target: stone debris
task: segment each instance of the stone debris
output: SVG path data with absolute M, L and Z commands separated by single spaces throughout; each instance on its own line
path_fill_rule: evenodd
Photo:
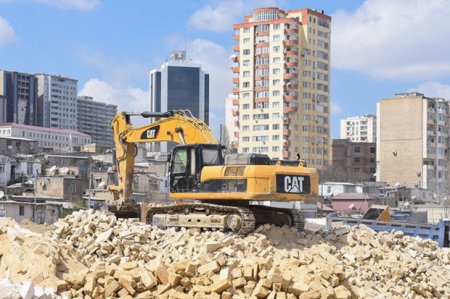
M 110 214 L 89 210 L 76 212 L 54 224 L 54 229 L 41 234 L 29 233 L 9 221 L 0 221 L 0 277 L 22 284 L 18 291 L 23 297 L 36 296 L 36 288 L 43 298 L 53 298 L 48 294 L 57 294 L 63 297 L 74 298 L 272 298 L 450 298 L 450 250 L 438 248 L 436 242 L 414 238 L 395 232 L 376 233 L 364 226 L 349 228 L 347 234 L 299 232 L 292 228 L 264 225 L 251 234 L 244 237 L 218 231 L 201 231 L 197 229 L 162 229 L 130 219 L 118 219 Z

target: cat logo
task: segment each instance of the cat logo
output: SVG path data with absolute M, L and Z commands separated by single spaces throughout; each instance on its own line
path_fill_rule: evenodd
M 148 129 L 142 133 L 141 138 L 142 139 L 156 139 L 158 135 L 159 129 L 160 128 L 159 125 Z
M 285 176 L 284 181 L 284 189 L 286 193 L 302 193 L 303 191 L 303 185 L 304 177 L 292 176 Z
M 277 175 L 277 192 L 282 193 L 304 194 L 308 194 L 310 191 L 310 176 L 284 175 Z

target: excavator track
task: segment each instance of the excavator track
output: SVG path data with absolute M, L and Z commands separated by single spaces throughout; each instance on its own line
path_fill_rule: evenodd
M 146 222 L 161 227 L 191 227 L 215 229 L 219 229 L 225 231 L 232 231 L 241 235 L 245 235 L 251 232 L 255 229 L 255 217 L 251 209 L 246 207 L 232 206 L 224 206 L 215 204 L 201 203 L 187 203 L 183 204 L 155 207 L 150 207 L 147 213 Z
M 257 205 L 252 205 L 248 207 L 253 211 L 256 219 L 256 225 L 271 224 L 278 226 L 284 226 L 284 225 L 297 228 L 300 232 L 304 230 L 305 222 L 305 218 L 303 214 L 297 209 L 292 209 L 276 208 L 267 206 Z
M 257 225 L 271 224 L 279 226 L 285 226 L 294 227 L 300 231 L 304 230 L 305 222 L 303 214 L 298 209 L 283 209 L 257 205 L 243 206 L 229 206 L 217 204 L 203 203 L 187 203 L 174 205 L 155 207 L 150 207 L 145 218 L 147 223 L 155 225 L 162 228 L 169 227 L 192 227 L 212 229 L 219 229 L 223 231 L 232 231 L 243 236 L 253 231 Z

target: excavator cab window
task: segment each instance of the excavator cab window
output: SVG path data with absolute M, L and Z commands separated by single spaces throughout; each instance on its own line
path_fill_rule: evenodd
M 193 144 L 191 145 L 181 145 L 174 148 L 170 168 L 170 186 L 171 192 L 198 192 L 200 187 L 200 176 L 203 166 L 222 165 L 223 163 L 223 158 L 221 152 L 222 148 L 218 145 L 200 144 Z

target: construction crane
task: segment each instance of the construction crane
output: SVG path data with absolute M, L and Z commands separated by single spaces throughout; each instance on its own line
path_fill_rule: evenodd
M 222 156 L 223 146 L 218 144 L 209 127 L 186 110 L 174 110 L 163 113 L 151 113 L 131 114 L 120 111 L 112 121 L 112 126 L 115 144 L 118 185 L 110 186 L 114 198 L 109 204 L 111 210 L 121 217 L 140 215 L 141 220 L 163 227 L 194 227 L 218 229 L 244 234 L 253 231 L 256 225 L 268 223 L 282 226 L 286 225 L 304 229 L 304 218 L 300 210 L 277 208 L 254 203 L 267 201 L 282 202 L 316 200 L 318 193 L 318 177 L 315 169 L 306 167 L 304 161 L 272 160 L 265 154 L 234 154 Z M 132 186 L 134 171 L 134 159 L 137 152 L 137 143 L 160 142 L 171 141 L 181 144 L 174 148 L 170 161 L 170 198 L 177 200 L 177 204 L 162 206 L 137 205 L 132 197 Z M 133 127 L 130 121 L 130 116 L 140 116 L 146 118 L 160 118 L 150 124 L 139 127 Z

